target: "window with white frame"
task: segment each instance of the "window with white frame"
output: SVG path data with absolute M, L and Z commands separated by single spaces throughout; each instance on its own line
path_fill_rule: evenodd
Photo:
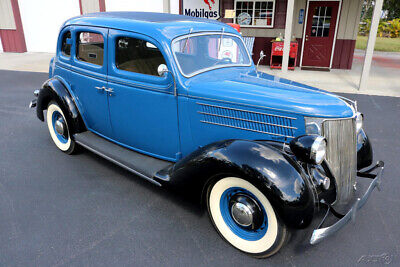
M 272 28 L 274 23 L 275 0 L 256 0 L 252 1 L 248 0 L 235 0 L 235 23 L 236 23 L 244 27 L 267 27 Z

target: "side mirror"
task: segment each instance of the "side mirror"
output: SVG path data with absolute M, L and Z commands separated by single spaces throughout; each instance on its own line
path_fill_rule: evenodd
M 159 76 L 163 76 L 167 73 L 171 73 L 171 75 L 173 79 L 173 86 L 174 96 L 177 96 L 176 82 L 174 74 L 173 75 L 172 71 L 168 70 L 168 67 L 164 64 L 160 64 L 157 69 L 158 74 Z
M 160 76 L 164 76 L 165 74 L 165 73 L 169 72 L 169 71 L 166 65 L 164 64 L 160 64 L 157 69 L 158 75 Z

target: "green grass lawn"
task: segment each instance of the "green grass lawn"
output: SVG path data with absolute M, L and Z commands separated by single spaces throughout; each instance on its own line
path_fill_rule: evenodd
M 393 38 L 377 37 L 375 47 L 375 51 L 396 52 L 400 52 L 400 38 Z M 366 48 L 368 37 L 366 36 L 358 36 L 357 38 L 356 45 L 356 49 L 360 49 L 365 50 Z

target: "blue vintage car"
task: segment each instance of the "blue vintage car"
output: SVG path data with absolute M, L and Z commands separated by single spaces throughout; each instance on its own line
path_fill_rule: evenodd
M 362 127 L 363 117 L 353 101 L 312 87 L 258 72 L 239 33 L 229 25 L 208 20 L 169 14 L 126 12 L 111 12 L 90 14 L 70 19 L 61 28 L 55 57 L 51 60 L 48 80 L 33 94 L 37 97 L 31 103 L 41 121 L 46 121 L 53 141 L 61 151 L 71 154 L 80 146 L 90 150 L 158 186 L 166 186 L 195 198 L 205 205 L 212 223 L 222 238 L 238 249 L 255 257 L 267 257 L 277 252 L 293 230 L 312 227 L 316 212 L 331 214 L 339 218 L 332 226 L 323 226 L 326 216 L 315 227 L 309 242 L 315 244 L 337 231 L 353 217 L 380 181 L 384 162 L 372 165 L 372 150 L 369 140 Z M 365 194 L 355 198 L 356 176 L 372 179 Z M 343 215 L 338 209 L 347 208 Z

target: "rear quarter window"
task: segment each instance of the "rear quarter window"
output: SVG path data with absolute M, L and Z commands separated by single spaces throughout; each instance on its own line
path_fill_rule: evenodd
M 71 53 L 71 33 L 72 32 L 68 31 L 64 33 L 62 38 L 61 51 L 62 55 L 69 57 L 70 57 Z
M 77 56 L 78 60 L 86 62 L 97 65 L 103 65 L 104 47 L 104 40 L 102 35 L 97 33 L 87 32 L 78 32 Z

